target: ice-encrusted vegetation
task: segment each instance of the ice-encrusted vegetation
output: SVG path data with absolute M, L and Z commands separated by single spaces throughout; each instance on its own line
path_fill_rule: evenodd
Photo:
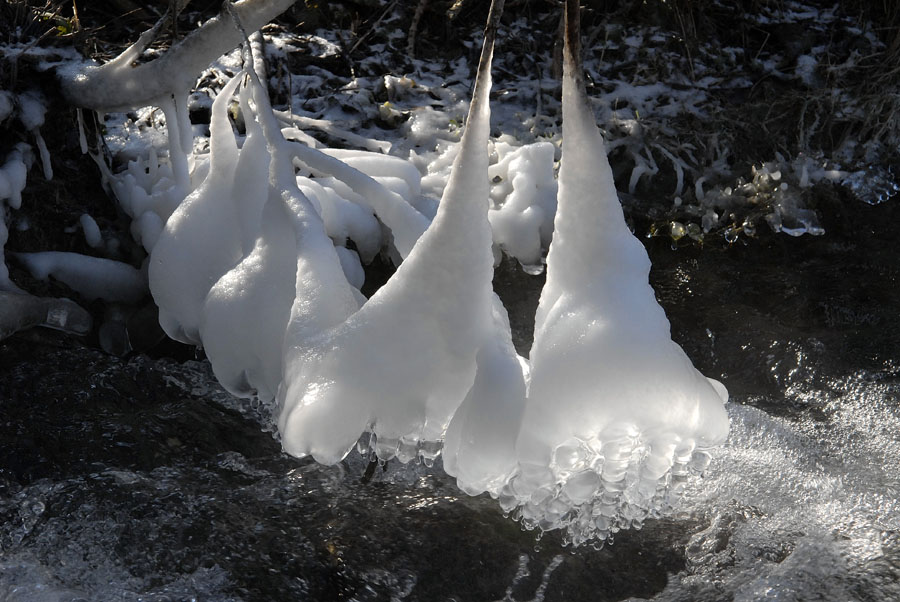
M 777 156 L 731 181 L 729 139 L 678 141 L 665 120 L 711 120 L 712 90 L 740 90 L 747 82 L 704 75 L 711 50 L 689 60 L 692 80 L 668 80 L 659 72 L 673 41 L 655 28 L 631 34 L 603 25 L 605 55 L 588 60 L 594 106 L 571 93 L 572 59 L 567 55 L 561 115 L 585 137 L 566 161 L 552 64 L 532 60 L 538 74 L 494 93 L 501 108 L 510 96 L 530 93 L 535 113 L 500 111 L 494 122 L 501 133 L 490 137 L 487 110 L 490 70 L 481 69 L 469 118 L 465 118 L 465 87 L 442 87 L 438 65 L 416 60 L 414 77 L 383 76 L 375 83 L 359 75 L 346 91 L 309 100 L 309 90 L 325 83 L 315 75 L 264 78 L 276 94 L 290 91 L 288 112 L 271 112 L 266 90 L 256 79 L 266 73 L 245 51 L 234 51 L 203 78 L 230 71 L 230 77 L 210 104 L 210 135 L 195 137 L 187 112 L 206 101 L 190 93 L 185 81 L 205 39 L 199 32 L 154 60 L 132 67 L 148 40 L 143 39 L 105 67 L 70 66 L 63 77 L 69 99 L 95 109 L 135 109 L 148 101 L 162 110 L 167 135 L 148 151 L 112 140 L 115 150 L 135 153 L 126 170 L 115 173 L 98 158 L 108 184 L 131 219 L 133 235 L 149 253 L 149 280 L 163 327 L 171 337 L 205 347 L 218 379 L 234 394 L 278 402 L 280 428 L 287 451 L 336 463 L 366 431 L 373 437 L 360 448 L 382 460 L 434 459 L 444 437 L 455 451 L 447 467 L 467 492 L 491 491 L 531 527 L 568 529 L 573 543 L 600 538 L 669 506 L 691 466 L 704 468 L 705 451 L 693 449 L 722 442 L 728 429 L 721 408 L 724 390 L 700 377 L 668 336 L 668 326 L 646 284 L 647 265 L 619 213 L 612 169 L 593 188 L 573 193 L 561 183 L 581 180 L 606 164 L 604 144 L 589 115 L 596 110 L 627 193 L 637 195 L 659 177 L 673 180 L 672 218 L 650 228 L 679 242 L 721 232 L 728 243 L 754 234 L 760 216 L 777 232 L 818 234 L 823 231 L 802 192 L 818 181 L 845 182 L 856 190 L 866 171 L 845 172 L 834 159 Z M 539 314 L 531 374 L 513 351 L 504 309 L 489 295 L 490 263 L 505 251 L 533 272 L 541 271 L 557 207 L 577 196 L 584 207 L 601 188 L 605 204 L 615 203 L 615 217 L 598 217 L 597 231 L 615 221 L 607 249 L 591 250 L 587 236 L 552 270 Z M 20 255 L 36 277 L 72 272 L 71 285 L 88 299 L 96 288 L 115 290 L 99 273 L 140 297 L 142 277 L 74 256 Z M 657 347 L 672 351 L 648 366 L 670 399 L 630 398 L 629 386 L 646 378 L 627 374 L 631 363 L 613 356 L 648 358 Z M 380 254 L 401 267 L 371 300 L 362 295 L 366 264 Z M 816 56 L 798 56 L 793 77 L 816 87 Z M 571 409 L 541 411 L 530 409 L 573 386 Z M 623 282 L 633 283 L 643 301 L 608 299 Z M 634 322 L 640 329 L 603 343 L 603 330 Z M 342 52 L 323 30 L 315 39 L 325 56 Z M 291 38 L 281 36 L 268 45 L 270 60 L 285 52 Z M 290 3 L 243 1 L 239 6 L 276 11 Z M 337 139 L 366 151 L 329 149 L 309 131 L 330 142 Z M 405 136 L 387 144 L 376 130 L 395 126 Z M 36 110 L 22 110 L 23 126 L 32 131 L 39 125 Z M 551 428 L 552 418 L 579 422 L 577 432 Z M 843 145 L 834 156 L 858 161 L 858 149 Z M 762 68 L 779 75 L 779 62 L 760 53 Z M 598 410 L 594 397 L 606 387 L 614 400 Z M 215 22 L 240 38 L 226 10 Z M 493 426 L 517 425 L 523 407 L 528 408 L 522 433 Z M 571 218 L 560 208 L 559 223 L 587 221 L 586 210 Z M 135 93 L 137 76 L 153 83 L 145 95 Z M 595 340 L 597 349 L 579 351 L 571 341 Z M 46 148 L 36 136 L 47 178 L 51 176 Z M 466 82 L 469 66 L 460 59 L 455 76 Z M 589 363 L 599 360 L 619 369 L 592 371 Z M 878 152 L 878 138 L 861 150 L 865 158 Z M 610 67 L 623 77 L 606 79 L 596 70 Z M 515 18 L 505 27 L 514 34 L 526 25 Z M 800 130 L 809 144 L 819 123 Z M 86 219 L 85 235 L 96 243 L 98 234 Z M 378 103 L 367 89 L 368 83 L 388 100 Z M 849 27 L 832 13 L 823 23 Z M 605 278 L 592 283 L 590 270 L 598 268 Z M 562 151 L 559 188 L 553 175 Z M 354 124 L 352 114 L 375 116 Z M 257 38 L 256 59 L 267 52 Z M 602 269 L 607 254 L 619 259 Z M 657 423 L 662 407 L 671 414 Z M 628 73 L 632 62 L 646 67 Z

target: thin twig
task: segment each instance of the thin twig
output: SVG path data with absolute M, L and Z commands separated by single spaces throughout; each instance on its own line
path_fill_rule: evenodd
M 357 39 L 357 40 L 349 50 L 351 55 L 368 37 L 378 26 L 383 20 L 394 8 L 397 4 L 399 0 L 394 0 L 381 14 L 372 24 L 364 34 Z
M 407 55 L 411 60 L 415 60 L 415 45 L 418 27 L 429 0 L 418 0 L 418 3 L 410 25 L 407 43 Z

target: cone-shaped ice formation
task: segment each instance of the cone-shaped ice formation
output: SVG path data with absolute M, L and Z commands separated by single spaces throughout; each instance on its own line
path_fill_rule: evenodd
M 284 381 L 279 396 L 281 407 L 279 426 L 285 451 L 297 456 L 313 455 L 318 461 L 331 464 L 344 457 L 367 428 L 375 434 L 375 453 L 384 460 L 396 457 L 405 462 L 419 454 L 428 461 L 435 456 L 449 421 L 475 380 L 475 356 L 491 329 L 492 312 L 491 279 L 492 270 L 491 233 L 486 213 L 489 194 L 487 147 L 490 117 L 489 100 L 492 39 L 486 35 L 465 134 L 437 215 L 392 278 L 360 310 L 339 326 L 318 336 L 310 336 L 294 313 L 286 336 Z M 496 26 L 503 1 L 493 1 L 488 28 Z M 297 303 L 303 303 L 299 286 Z
M 283 341 L 289 319 L 306 334 L 319 333 L 343 321 L 359 307 L 358 292 L 346 281 L 338 255 L 315 208 L 298 187 L 292 163 L 293 145 L 284 139 L 270 106 L 267 94 L 254 71 L 246 70 L 250 83 L 241 93 L 241 105 L 247 127 L 247 137 L 237 162 L 232 202 L 239 216 L 239 232 L 223 232 L 229 236 L 237 236 L 245 257 L 212 286 L 201 309 L 200 333 L 216 376 L 229 391 L 240 396 L 258 395 L 263 401 L 274 398 L 281 379 Z M 251 91 L 255 110 L 251 107 L 248 95 Z
M 241 91 L 240 98 L 247 134 L 236 166 L 234 188 L 244 259 L 222 276 L 210 290 L 203 306 L 200 333 L 207 356 L 220 383 L 232 394 L 243 397 L 258 395 L 261 400 L 273 400 L 281 377 L 281 346 L 293 298 L 296 263 L 296 248 L 294 233 L 279 194 L 269 183 L 270 156 L 263 131 L 250 107 L 249 98 L 252 87 L 248 86 Z M 242 79 L 244 74 L 238 74 L 235 79 Z
M 225 87 L 213 103 L 210 130 L 210 172 L 200 186 L 186 198 L 169 218 L 152 251 L 149 264 L 149 278 L 152 294 L 159 308 L 160 324 L 170 337 L 187 343 L 201 344 L 199 331 L 203 304 L 211 288 L 222 275 L 240 261 L 242 254 L 239 218 L 234 199 L 235 172 L 238 161 L 238 148 L 227 112 L 227 105 L 241 78 L 236 76 Z
M 724 442 L 730 425 L 723 405 L 727 392 L 701 375 L 670 336 L 669 324 L 648 283 L 649 259 L 640 242 L 630 233 L 623 218 L 605 148 L 586 95 L 581 74 L 577 0 L 567 0 L 563 93 L 563 146 L 555 229 L 547 260 L 547 281 L 537 310 L 527 406 L 517 446 L 519 472 L 501 492 L 501 502 L 508 509 L 519 506 L 518 515 L 526 526 L 544 529 L 566 528 L 570 542 L 577 544 L 594 537 L 602 541 L 620 528 L 639 525 L 644 518 L 665 508 L 692 464 L 709 457 L 701 449 Z

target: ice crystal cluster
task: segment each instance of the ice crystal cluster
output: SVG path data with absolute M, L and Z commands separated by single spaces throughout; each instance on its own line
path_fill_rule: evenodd
M 132 232 L 149 252 L 149 286 L 166 333 L 178 340 L 204 347 L 217 378 L 232 394 L 274 404 L 282 444 L 288 453 L 330 464 L 341 461 L 355 446 L 381 460 L 433 462 L 441 453 L 445 469 L 468 494 L 490 493 L 527 528 L 566 530 L 568 542 L 604 541 L 621 528 L 635 527 L 671 507 L 690 473 L 701 471 L 728 433 L 724 386 L 701 375 L 670 337 L 669 324 L 648 283 L 649 258 L 626 226 L 606 152 L 582 83 L 577 2 L 568 1 L 563 87 L 563 139 L 558 181 L 554 176 L 555 146 L 545 142 L 508 151 L 491 167 L 488 153 L 503 146 L 490 140 L 491 59 L 502 1 L 493 1 L 468 116 L 460 142 L 439 161 L 450 173 L 420 171 L 415 160 L 366 151 L 324 149 L 300 129 L 310 124 L 273 110 L 267 94 L 258 33 L 244 42 L 244 66 L 212 102 L 209 152 L 195 151 L 186 114 L 187 76 L 241 40 L 240 23 L 250 32 L 291 4 L 287 1 L 241 0 L 156 60 L 133 66 L 149 37 L 104 66 L 71 71 L 63 80 L 68 96 L 90 109 L 118 109 L 154 105 L 164 110 L 168 132 L 168 155 L 137 159 L 122 173 L 104 175 L 132 222 Z M 529 359 L 516 355 L 506 311 L 490 287 L 496 253 L 504 250 L 534 272 L 541 268 L 546 245 L 547 280 L 535 319 L 535 342 Z M 367 263 L 379 253 L 399 263 L 393 276 L 369 298 L 361 293 Z M 437 210 L 421 191 L 443 177 Z M 228 112 L 236 104 L 245 127 L 239 135 Z

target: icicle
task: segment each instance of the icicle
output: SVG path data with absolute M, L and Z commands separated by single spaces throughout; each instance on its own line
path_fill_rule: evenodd
M 49 181 L 53 179 L 53 171 L 49 151 L 38 127 L 32 130 L 32 135 L 34 136 L 36 145 L 38 147 L 39 155 L 41 159 L 42 169 L 45 179 Z
M 35 143 L 38 149 L 45 179 L 52 180 L 53 174 L 49 151 L 40 132 L 40 127 L 44 123 L 46 111 L 45 102 L 42 95 L 35 91 L 26 91 L 17 97 L 19 118 L 24 127 L 31 132 L 35 139 Z
M 182 197 L 187 194 L 190 189 L 190 179 L 188 163 L 188 157 L 192 150 L 192 138 L 189 126 L 185 128 L 185 117 L 181 114 L 186 110 L 181 107 L 181 101 L 174 95 L 159 101 L 159 105 L 165 115 L 169 153 L 169 160 L 175 180 L 175 184 L 181 192 Z
M 83 109 L 79 108 L 76 108 L 76 112 L 77 122 L 79 134 L 79 141 L 80 147 L 82 154 L 88 154 L 88 147 L 84 128 L 84 124 Z

